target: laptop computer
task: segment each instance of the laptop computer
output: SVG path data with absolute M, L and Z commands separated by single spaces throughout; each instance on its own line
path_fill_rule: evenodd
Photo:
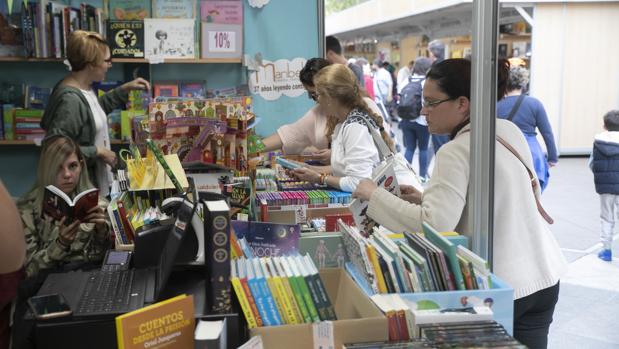
M 176 256 L 186 233 L 187 228 L 196 209 L 197 204 L 185 199 L 177 210 L 177 218 L 169 233 L 161 254 L 157 268 L 104 271 L 99 270 L 87 272 L 81 271 L 65 273 L 52 274 L 48 276 L 37 294 L 40 295 L 58 293 L 63 294 L 72 309 L 74 317 L 91 317 L 114 316 L 131 311 L 158 300 L 162 290 L 165 286 L 172 270 Z

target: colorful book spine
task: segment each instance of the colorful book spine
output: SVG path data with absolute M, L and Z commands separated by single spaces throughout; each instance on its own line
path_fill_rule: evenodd
M 292 272 L 284 257 L 276 258 L 276 263 L 280 263 L 288 279 L 292 289 L 292 291 L 302 316 L 305 323 L 311 323 L 312 319 L 309 313 L 309 311 L 306 305 L 301 292 L 300 286 L 298 283 L 298 278 L 294 277 Z
M 276 303 L 265 278 L 262 273 L 260 264 L 258 259 L 255 258 L 247 261 L 253 264 L 254 272 L 255 276 L 258 281 L 258 286 L 263 297 L 266 302 L 267 311 L 268 311 L 274 325 L 281 325 L 282 323 L 281 317 L 277 307 Z
M 247 276 L 247 284 L 250 292 L 254 298 L 257 310 L 264 326 L 271 326 L 273 322 L 269 314 L 265 305 L 265 301 L 262 295 L 256 279 L 253 275 L 251 264 L 245 260 L 241 259 L 243 267 Z
M 274 278 L 270 274 L 266 268 L 264 264 L 263 258 L 259 259 L 254 259 L 254 263 L 259 265 L 255 268 L 261 268 L 269 289 L 273 298 L 282 322 L 284 324 L 289 324 L 290 320 L 284 308 L 283 301 L 277 289 Z
M 302 323 L 302 319 L 296 315 L 293 304 L 294 300 L 291 300 L 287 293 L 281 278 L 277 273 L 274 266 L 271 258 L 262 258 L 261 261 L 263 261 L 268 268 L 274 283 L 278 297 L 281 301 L 282 307 L 284 311 L 283 315 L 287 320 L 287 324 L 297 324 Z
M 312 322 L 316 322 L 320 321 L 316 306 L 315 305 L 312 298 L 307 284 L 305 279 L 304 279 L 297 266 L 296 260 L 292 257 L 288 256 L 290 257 L 285 257 L 289 266 L 295 277 L 299 286 L 303 300 L 307 306 L 309 314 L 311 318 Z
M 244 259 L 237 259 L 237 271 L 241 285 L 249 303 L 250 308 L 254 317 L 256 321 L 256 327 L 263 327 L 263 322 L 258 309 L 256 301 L 252 293 L 247 280 L 246 276 L 245 267 L 245 263 Z
M 306 266 L 311 270 L 311 276 L 313 279 L 314 283 L 322 302 L 323 305 L 324 319 L 321 315 L 321 320 L 337 320 L 337 316 L 327 293 L 324 285 L 320 277 L 318 270 L 311 259 L 308 253 L 305 257 Z
M 257 327 L 257 323 L 252 311 L 249 301 L 244 291 L 243 287 L 239 278 L 236 271 L 236 262 L 231 259 L 231 272 L 230 281 L 234 290 L 246 320 L 248 325 L 249 329 Z
M 374 275 L 376 276 L 379 293 L 388 293 L 387 288 L 383 274 L 381 270 L 378 258 L 376 251 L 372 245 L 368 244 L 366 247 L 367 253 L 371 263 L 374 269 Z
M 271 260 L 275 267 L 284 287 L 286 294 L 296 318 L 299 323 L 304 323 L 304 319 L 301 313 L 300 308 L 295 298 L 294 293 L 291 286 L 290 281 L 279 262 L 272 257 Z

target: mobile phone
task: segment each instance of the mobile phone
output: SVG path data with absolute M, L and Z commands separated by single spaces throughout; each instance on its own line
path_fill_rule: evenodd
M 27 303 L 37 319 L 44 320 L 71 315 L 72 311 L 69 306 L 66 300 L 62 294 L 50 294 L 46 295 L 34 296 L 28 299 Z
M 119 270 L 125 270 L 129 269 L 129 265 L 131 257 L 131 251 L 124 251 L 108 250 L 104 259 L 101 269 L 101 271 L 113 272 Z

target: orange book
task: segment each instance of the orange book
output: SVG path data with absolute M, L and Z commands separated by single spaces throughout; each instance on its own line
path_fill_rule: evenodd
M 193 296 L 181 295 L 116 317 L 116 326 L 118 349 L 133 349 L 153 347 L 194 348 L 194 332 L 195 326 Z
M 254 298 L 247 282 L 245 264 L 243 259 L 237 259 L 237 275 L 249 303 L 252 312 L 255 318 L 256 326 L 261 327 L 263 326 L 263 322 L 261 318 Z

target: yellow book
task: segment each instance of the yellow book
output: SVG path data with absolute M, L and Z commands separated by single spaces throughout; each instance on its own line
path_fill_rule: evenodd
M 184 295 L 176 297 L 115 317 L 118 349 L 133 349 L 155 347 L 188 348 L 194 348 L 194 331 L 195 327 L 193 297 Z
M 298 318 L 296 316 L 293 307 L 284 287 L 281 277 L 278 276 L 273 265 L 271 258 L 261 258 L 261 262 L 264 262 L 263 266 L 271 276 L 274 285 L 276 290 L 273 294 L 277 294 L 277 296 L 282 302 L 283 313 L 281 313 L 286 319 L 288 324 L 298 324 L 303 322 Z
M 459 236 L 460 234 L 456 232 L 452 232 L 454 231 L 450 232 L 440 232 L 440 235 L 445 236 Z
M 270 261 L 276 270 L 284 289 L 284 293 L 290 304 L 295 317 L 300 324 L 304 322 L 301 312 L 294 296 L 294 294 L 290 285 L 288 278 L 282 268 L 281 265 L 271 258 Z
M 388 289 L 387 289 L 384 277 L 381 269 L 376 251 L 372 245 L 366 244 L 366 249 L 370 262 L 374 269 L 374 273 L 376 277 L 377 281 L 377 285 L 380 293 L 388 293 Z
M 249 329 L 257 327 L 257 323 L 252 311 L 248 300 L 245 294 L 244 290 L 237 273 L 235 261 L 231 261 L 230 276 L 230 280 L 236 295 L 248 325 Z

